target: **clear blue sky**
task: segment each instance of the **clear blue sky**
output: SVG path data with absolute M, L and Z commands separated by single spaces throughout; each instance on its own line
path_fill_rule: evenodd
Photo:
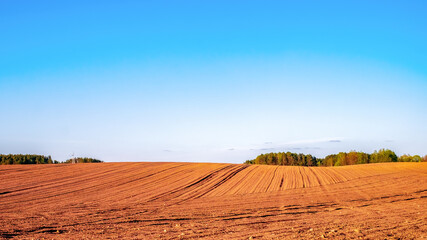
M 202 161 L 239 163 L 265 152 L 282 151 L 310 153 L 320 157 L 341 151 L 358 150 L 369 152 L 381 148 L 390 148 L 400 154 L 427 154 L 427 1 L 105 1 L 101 4 L 84 1 L 25 1 L 3 0 L 0 4 L 0 153 L 32 153 L 49 155 L 58 160 L 65 160 L 72 155 L 94 157 L 107 161 Z

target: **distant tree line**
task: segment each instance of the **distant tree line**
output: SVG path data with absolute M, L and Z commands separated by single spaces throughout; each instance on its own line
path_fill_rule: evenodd
M 272 153 L 262 154 L 256 157 L 256 158 L 252 160 L 248 160 L 244 163 L 251 164 L 257 164 L 278 165 L 301 166 L 318 166 L 320 160 L 310 154 L 306 155 L 301 153 L 297 154 L 298 153 L 284 152 L 279 152 L 277 153 Z
M 65 161 L 65 163 L 99 163 L 103 162 L 103 161 L 96 159 L 92 158 L 88 158 L 84 157 L 85 158 L 79 157 L 77 158 L 72 158 Z
M 0 164 L 2 165 L 17 164 L 49 164 L 70 163 L 95 163 L 104 162 L 102 161 L 97 159 L 91 158 L 80 158 L 82 157 L 69 159 L 64 162 L 60 162 L 55 160 L 52 160 L 51 156 L 38 155 L 32 154 L 11 154 L 3 155 L 5 154 L 0 154 Z
M 52 160 L 51 156 L 36 155 L 30 154 L 11 154 L 5 155 L 1 154 L 0 157 L 0 164 L 4 165 L 7 164 L 46 164 L 59 163 L 56 161 Z
M 387 149 L 382 149 L 378 151 L 373 152 L 375 153 L 369 154 L 362 152 L 350 151 L 349 153 L 343 152 L 326 156 L 322 163 L 323 166 L 339 166 L 359 164 L 375 163 L 388 162 L 397 162 L 399 159 L 396 154 L 392 151 Z
M 406 154 L 399 157 L 392 151 L 388 149 L 382 149 L 371 154 L 353 151 L 348 152 L 341 152 L 337 154 L 333 154 L 329 155 L 324 158 L 317 158 L 309 154 L 307 155 L 300 153 L 283 152 L 262 154 L 251 160 L 247 160 L 245 164 L 259 164 L 276 165 L 299 166 L 338 166 L 373 163 L 392 162 L 420 162 L 422 161 L 427 162 L 427 156 L 421 157 L 418 155 L 411 156 Z

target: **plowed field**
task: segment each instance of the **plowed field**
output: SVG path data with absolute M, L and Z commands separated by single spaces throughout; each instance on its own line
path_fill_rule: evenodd
M 333 167 L 302 167 L 199 163 L 104 163 L 98 164 L 20 165 L 0 166 L 0 237 L 23 239 L 40 238 L 55 239 L 126 239 L 188 239 L 195 238 L 218 239 L 346 239 L 351 238 L 414 239 L 427 238 L 427 163 L 391 163 Z

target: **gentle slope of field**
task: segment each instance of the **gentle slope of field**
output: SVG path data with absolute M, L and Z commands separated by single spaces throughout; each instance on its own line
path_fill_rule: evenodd
M 427 163 L 391 163 L 334 167 L 301 167 L 198 163 L 105 163 L 101 164 L 74 164 L 23 166 L 0 166 L 0 237 L 7 238 L 119 238 L 155 238 L 160 239 L 179 238 L 235 238 L 239 239 L 258 238 L 335 238 L 415 238 L 426 237 L 427 225 Z

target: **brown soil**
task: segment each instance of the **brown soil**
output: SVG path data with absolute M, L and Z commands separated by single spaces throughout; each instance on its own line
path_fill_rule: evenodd
M 270 166 L 200 163 L 103 163 L 98 164 L 22 165 L 0 166 L 0 238 L 35 239 L 178 239 L 204 238 L 211 239 L 363 239 L 418 239 L 427 237 L 427 163 L 390 163 L 335 167 L 302 167 Z

